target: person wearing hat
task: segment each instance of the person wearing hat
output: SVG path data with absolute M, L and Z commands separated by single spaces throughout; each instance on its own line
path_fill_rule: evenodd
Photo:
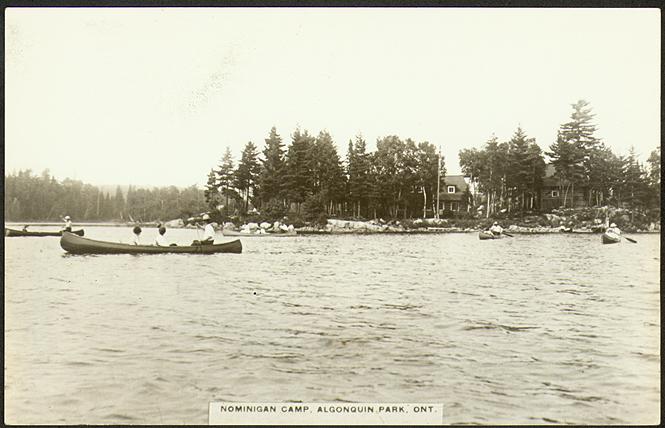
M 213 228 L 211 217 L 207 214 L 202 215 L 202 219 L 206 224 L 204 228 L 203 238 L 198 242 L 202 245 L 211 245 L 214 243 L 215 233 L 214 226 Z M 198 241 L 193 241 L 196 243 Z M 197 226 L 198 228 L 198 223 Z
M 133 229 L 133 237 L 132 244 L 135 245 L 141 245 L 140 242 L 140 235 L 142 231 L 140 227 L 139 226 L 135 226 Z
M 617 226 L 615 223 L 611 223 L 610 227 L 606 230 L 606 233 L 611 233 L 617 235 L 621 235 L 621 231 Z
M 64 231 L 71 232 L 72 230 L 72 224 L 70 216 L 66 215 L 63 219 L 64 223 L 65 221 Z
M 501 235 L 503 231 L 503 228 L 495 221 L 491 227 L 489 229 L 490 232 L 495 235 Z

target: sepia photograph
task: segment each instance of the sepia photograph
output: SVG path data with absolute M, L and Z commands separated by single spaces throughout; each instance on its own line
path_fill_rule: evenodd
M 4 9 L 4 423 L 14 425 L 361 425 L 657 425 L 661 414 L 661 234 L 661 10 L 654 8 L 227 7 L 9 7 Z

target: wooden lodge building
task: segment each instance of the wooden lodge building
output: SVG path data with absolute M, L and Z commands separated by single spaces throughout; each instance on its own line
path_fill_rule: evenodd
M 446 211 L 453 212 L 466 212 L 470 210 L 471 206 L 469 198 L 469 185 L 463 175 L 447 175 L 442 180 L 439 196 L 440 205 L 439 208 L 441 213 Z
M 559 178 L 555 177 L 555 170 L 554 165 L 550 164 L 546 166 L 540 201 L 540 210 L 544 212 L 548 212 L 554 209 L 560 208 L 563 204 L 564 200 L 564 195 L 561 189 Z M 566 203 L 566 207 L 586 207 L 588 204 L 585 196 L 588 190 L 586 187 L 579 185 L 574 187 L 574 194 L 572 194 L 572 189 L 569 188 Z M 563 186 L 563 192 L 565 192 L 565 186 Z

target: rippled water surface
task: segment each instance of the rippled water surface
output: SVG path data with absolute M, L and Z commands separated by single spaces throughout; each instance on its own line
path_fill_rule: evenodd
M 290 238 L 245 238 L 243 254 L 70 256 L 64 253 L 57 238 L 5 238 L 5 419 L 9 423 L 207 424 L 208 401 L 280 401 L 423 402 L 444 403 L 444 423 L 540 424 L 549 422 L 585 424 L 658 423 L 660 410 L 660 235 L 634 235 L 639 244 L 601 245 L 599 235 L 536 235 L 481 242 L 475 233 L 429 235 L 309 236 Z M 130 239 L 129 228 L 86 227 L 87 237 L 108 240 Z M 194 230 L 170 230 L 173 239 L 182 244 L 197 237 Z

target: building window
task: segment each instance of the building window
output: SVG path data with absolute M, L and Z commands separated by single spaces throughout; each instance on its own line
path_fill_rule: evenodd
M 448 186 L 447 190 L 449 194 L 450 193 L 455 193 L 455 186 Z
M 551 197 L 556 198 L 560 197 L 559 196 L 559 191 L 557 190 L 552 190 L 551 193 Z

